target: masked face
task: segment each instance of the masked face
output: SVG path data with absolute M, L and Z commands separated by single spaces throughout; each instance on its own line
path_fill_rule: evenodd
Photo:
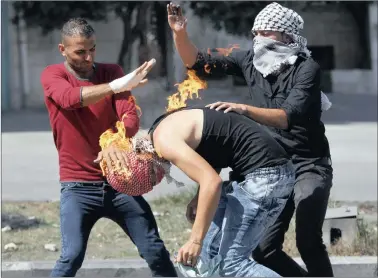
M 300 50 L 300 46 L 293 44 L 288 45 L 282 42 L 272 39 L 269 37 L 260 36 L 256 36 L 253 41 L 253 48 L 254 52 L 253 63 L 256 69 L 265 77 L 271 74 L 276 74 L 280 73 L 283 68 L 287 65 L 292 64 L 296 61 L 297 55 Z

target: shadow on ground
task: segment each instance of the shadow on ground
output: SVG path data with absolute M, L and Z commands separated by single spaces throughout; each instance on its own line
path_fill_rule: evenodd
M 323 114 L 323 120 L 325 124 L 347 124 L 351 122 L 377 122 L 377 95 L 356 95 L 332 93 L 327 95 L 333 104 L 332 108 Z M 42 108 L 41 109 L 3 112 L 2 113 L 2 132 L 51 131 L 48 115 L 46 109 Z M 143 112 L 141 120 L 141 128 L 148 128 L 159 115 L 163 113 L 167 104 L 165 96 L 158 99 L 154 98 L 154 109 L 148 107 L 152 102 L 147 98 L 141 99 L 138 103 L 141 107 Z M 225 97 L 224 95 L 217 98 L 214 93 L 208 93 L 204 92 L 201 96 L 201 100 L 190 101 L 189 104 L 206 104 L 218 101 L 236 101 L 241 96 Z M 239 99 L 242 101 L 248 98 L 242 97 Z
M 1 217 L 1 222 L 2 220 L 1 226 L 2 228 L 6 227 L 10 227 L 12 230 L 16 230 L 21 229 L 21 230 L 28 229 L 39 226 L 39 225 L 44 224 L 44 223 L 35 217 L 27 217 L 23 215 L 18 213 L 14 213 L 2 212 Z

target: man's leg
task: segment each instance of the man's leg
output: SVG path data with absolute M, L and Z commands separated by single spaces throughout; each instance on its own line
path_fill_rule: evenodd
M 90 190 L 78 183 L 63 183 L 60 198 L 60 223 L 62 247 L 61 254 L 51 274 L 52 277 L 74 277 L 81 266 L 84 259 L 89 235 L 92 228 L 95 223 L 101 216 L 97 212 L 101 210 L 95 209 L 101 204 L 101 188 Z
M 306 266 L 310 277 L 333 277 L 333 272 L 327 251 L 322 238 L 322 228 L 327 208 L 333 178 L 331 166 L 316 166 L 298 177 L 295 190 L 296 216 L 296 235 L 297 247 Z
M 285 234 L 287 231 L 295 209 L 293 197 L 294 193 L 287 202 L 283 210 L 273 225 L 272 225 L 265 231 L 262 239 L 252 254 L 253 259 L 259 263 L 273 270 L 282 276 L 287 277 L 299 277 L 306 276 L 307 272 L 302 268 L 289 256 L 282 250 Z
M 110 188 L 107 190 L 107 200 L 105 200 L 109 218 L 116 222 L 125 231 L 136 246 L 141 257 L 145 259 L 151 270 L 153 276 L 166 277 L 177 277 L 177 273 L 171 260 L 170 259 L 170 255 L 158 233 L 158 228 L 153 214 L 149 205 L 142 196 L 134 197 L 119 193 Z
M 226 189 L 227 195 L 227 206 L 225 216 L 225 222 L 222 228 L 222 237 L 219 252 L 223 259 L 223 264 L 221 268 L 221 276 L 244 277 L 274 277 L 279 276 L 275 271 L 249 258 L 251 253 L 256 247 L 265 233 L 267 227 L 273 223 L 281 213 L 291 195 L 294 185 L 294 175 L 291 169 L 284 166 L 276 172 L 275 169 L 265 169 L 259 170 L 247 177 L 245 181 L 239 184 L 235 183 L 232 184 L 232 192 Z

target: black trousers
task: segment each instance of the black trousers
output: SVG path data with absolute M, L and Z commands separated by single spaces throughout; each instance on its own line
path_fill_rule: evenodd
M 277 220 L 266 232 L 264 237 L 257 248 L 253 252 L 252 256 L 256 261 L 273 270 L 282 276 L 287 277 L 299 277 L 303 276 L 318 277 L 333 277 L 333 272 L 327 251 L 322 239 L 322 228 L 327 208 L 333 176 L 333 171 L 331 163 L 315 163 L 308 166 L 305 171 L 297 174 L 295 187 L 291 198 L 287 203 L 283 211 Z M 285 234 L 288 229 L 290 222 L 295 211 L 296 229 L 296 244 L 302 259 L 306 265 L 307 271 L 302 268 L 282 250 Z

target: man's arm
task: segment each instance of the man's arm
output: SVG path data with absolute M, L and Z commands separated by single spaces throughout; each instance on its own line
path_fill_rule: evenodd
M 248 105 L 224 102 L 218 102 L 206 105 L 212 109 L 223 110 L 226 112 L 234 111 L 247 116 L 259 123 L 264 125 L 286 130 L 289 130 L 294 123 L 301 122 L 310 105 L 318 98 L 320 98 L 320 67 L 314 63 L 309 63 L 304 65 L 297 73 L 297 76 L 294 87 L 291 89 L 287 98 L 281 107 L 276 109 L 272 108 L 260 108 Z
M 248 55 L 249 51 L 238 50 L 234 50 L 230 53 L 226 55 L 220 52 L 216 53 L 211 53 L 203 51 L 199 51 L 195 45 L 191 41 L 188 36 L 189 35 L 185 31 L 179 34 L 173 33 L 174 42 L 177 50 L 185 66 L 189 69 L 193 69 L 198 73 L 204 76 L 211 74 L 225 74 L 230 75 L 243 76 L 242 67 L 243 62 Z
M 288 123 L 287 116 L 284 110 L 282 109 L 264 108 L 260 108 L 252 106 L 246 105 L 246 115 L 257 122 L 263 125 L 270 126 L 281 129 L 287 129 L 288 127 Z
M 51 99 L 63 109 L 74 109 L 96 103 L 101 99 L 109 95 L 121 93 L 125 91 L 128 91 L 141 85 L 146 83 L 147 79 L 144 78 L 154 65 L 156 61 L 155 59 L 151 59 L 148 63 L 146 62 L 131 73 L 120 77 L 106 84 L 88 86 L 74 87 L 67 81 L 65 72 L 60 69 L 48 67 L 41 73 L 41 82 L 45 96 Z
M 308 111 L 309 107 L 318 99 L 320 104 L 321 94 L 320 86 L 321 82 L 321 70 L 319 65 L 314 62 L 306 61 L 297 73 L 297 76 L 294 87 L 290 91 L 288 97 L 282 105 L 281 108 L 286 114 L 287 118 L 288 129 L 290 129 L 292 125 L 303 121 L 305 116 Z
M 172 3 L 167 5 L 168 22 L 173 32 L 174 43 L 179 54 L 183 62 L 186 67 L 194 70 L 202 75 L 205 75 L 210 73 L 235 75 L 242 76 L 242 63 L 248 52 L 249 51 L 244 51 L 232 52 L 228 55 L 209 55 L 209 53 L 199 51 L 195 45 L 190 40 L 186 30 L 187 20 L 183 15 L 181 7 L 178 5 Z
M 74 109 L 89 105 L 94 103 L 108 95 L 114 94 L 113 92 L 108 84 L 104 84 L 91 86 L 78 87 L 74 87 L 69 83 L 65 77 L 65 73 L 59 69 L 47 67 L 41 74 L 41 82 L 44 92 L 45 96 L 51 99 L 59 106 L 64 109 Z
M 190 240 L 201 244 L 207 232 L 216 211 L 220 199 L 221 191 L 221 186 L 222 180 L 215 170 L 197 153 L 183 141 L 173 138 L 168 138 L 162 135 L 154 137 L 154 143 L 156 151 L 162 155 L 166 159 L 175 165 L 185 173 L 190 178 L 199 184 L 199 194 L 198 203 L 195 221 L 193 225 Z

